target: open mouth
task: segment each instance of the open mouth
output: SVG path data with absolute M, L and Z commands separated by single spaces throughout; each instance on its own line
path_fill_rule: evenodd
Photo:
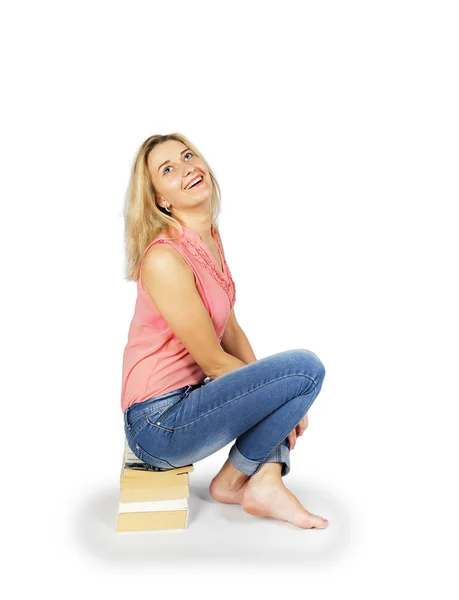
M 191 189 L 198 187 L 203 184 L 204 180 L 202 176 L 199 176 L 199 177 L 191 187 L 185 188 L 185 191 L 189 191 Z

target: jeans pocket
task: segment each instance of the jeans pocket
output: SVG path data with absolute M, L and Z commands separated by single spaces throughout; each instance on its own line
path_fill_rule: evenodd
M 173 402 L 162 410 L 160 411 L 156 411 L 149 413 L 146 417 L 147 422 L 151 425 L 155 426 L 163 425 L 163 429 L 168 429 L 172 432 L 172 429 L 167 427 L 165 423 L 166 416 L 172 411 L 173 408 L 177 406 L 181 400 L 176 400 L 178 401 Z
M 168 462 L 153 455 L 148 452 L 141 446 L 136 442 L 133 449 L 134 454 L 141 460 L 146 463 L 154 467 L 158 470 L 168 470 L 177 468 Z
M 143 430 L 149 426 L 149 423 L 146 416 L 144 414 L 142 417 L 134 420 L 133 425 L 127 428 L 125 426 L 125 435 L 129 446 L 134 452 L 133 445 L 134 447 L 134 442 L 137 437 Z
M 189 385 L 185 391 L 179 395 L 172 397 L 168 403 L 159 408 L 157 407 L 146 415 L 146 419 L 149 424 L 155 427 L 159 427 L 170 432 L 173 432 L 174 413 L 177 412 L 173 410 L 186 399 L 194 386 Z M 166 423 L 166 418 L 169 417 L 169 423 Z
M 135 430 L 138 425 L 142 422 L 146 415 L 142 413 L 138 414 L 133 414 L 133 415 L 129 417 L 127 429 L 131 432 Z

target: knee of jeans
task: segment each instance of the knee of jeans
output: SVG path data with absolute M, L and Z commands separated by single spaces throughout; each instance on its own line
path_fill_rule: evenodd
M 312 351 L 305 349 L 294 350 L 295 354 L 295 357 L 298 362 L 299 367 L 305 374 L 313 379 L 317 387 L 321 387 L 323 381 L 326 373 L 324 365 L 317 355 Z

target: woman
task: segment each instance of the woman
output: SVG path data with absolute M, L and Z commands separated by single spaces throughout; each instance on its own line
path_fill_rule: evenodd
M 171 469 L 199 461 L 235 440 L 225 463 L 210 485 L 210 494 L 216 501 L 239 504 L 249 514 L 279 518 L 302 528 L 326 528 L 329 521 L 307 511 L 281 481 L 290 470 L 289 453 L 307 426 L 307 412 L 320 391 L 325 374 L 324 366 L 314 353 L 303 349 L 286 351 L 257 360 L 249 342 L 234 314 L 235 286 L 225 259 L 222 241 L 215 223 L 220 208 L 220 191 L 213 172 L 195 147 L 181 134 L 151 136 L 143 143 L 134 162 L 125 212 L 128 271 L 127 279 L 137 281 L 137 299 L 123 358 L 122 406 L 127 444 L 140 459 L 158 469 Z

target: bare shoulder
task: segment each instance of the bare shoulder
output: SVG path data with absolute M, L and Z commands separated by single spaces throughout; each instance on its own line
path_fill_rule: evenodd
M 154 243 L 149 249 L 144 259 L 142 267 L 146 265 L 148 269 L 152 268 L 161 270 L 176 265 L 186 264 L 179 251 L 172 245 L 166 242 L 162 243 Z
M 157 309 L 176 336 L 183 344 L 193 359 L 201 368 L 207 376 L 214 377 L 226 355 L 220 344 L 212 320 L 195 284 L 193 271 L 182 256 L 179 250 L 166 242 L 152 245 L 144 259 L 142 266 L 142 279 L 145 289 L 152 299 Z
M 164 284 L 165 282 L 186 285 L 195 281 L 194 274 L 180 253 L 175 247 L 168 243 L 155 243 L 148 251 L 143 261 L 141 269 L 142 281 L 146 290 L 150 292 L 153 288 L 155 284 Z

